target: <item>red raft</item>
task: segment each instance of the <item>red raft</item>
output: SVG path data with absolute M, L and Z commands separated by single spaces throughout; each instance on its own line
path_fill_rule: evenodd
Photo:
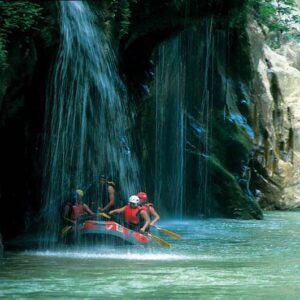
M 135 231 L 133 231 L 113 221 L 104 221 L 86 220 L 78 230 L 80 235 L 100 235 L 111 236 L 116 237 L 131 244 L 138 245 L 145 245 L 152 244 L 152 239 L 147 236 Z

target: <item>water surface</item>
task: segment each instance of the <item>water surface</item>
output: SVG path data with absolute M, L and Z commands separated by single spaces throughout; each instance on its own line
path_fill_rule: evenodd
M 5 259 L 0 262 L 0 297 L 4 299 L 122 299 L 300 299 L 300 212 L 268 212 L 263 221 L 244 221 L 220 219 L 173 221 L 160 224 L 183 235 L 183 239 L 178 241 L 163 237 L 173 244 L 171 249 L 122 247 L 114 248 L 97 247 L 90 249 L 71 248 L 52 251 L 36 251 L 8 252 Z

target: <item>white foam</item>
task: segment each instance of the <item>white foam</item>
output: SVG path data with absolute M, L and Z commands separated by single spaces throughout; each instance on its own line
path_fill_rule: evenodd
M 134 252 L 122 253 L 104 253 L 84 251 L 53 251 L 48 250 L 44 251 L 24 251 L 25 255 L 34 256 L 57 257 L 70 258 L 101 259 L 108 259 L 131 260 L 162 260 L 166 261 L 173 260 L 192 260 L 196 257 L 178 254 L 156 253 L 138 253 Z

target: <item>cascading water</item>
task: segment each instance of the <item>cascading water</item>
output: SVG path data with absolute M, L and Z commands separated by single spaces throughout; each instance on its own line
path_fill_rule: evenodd
M 156 97 L 155 101 L 156 107 L 156 114 L 155 143 L 156 147 L 155 158 L 155 188 L 154 199 L 165 199 L 167 191 L 175 200 L 171 208 L 175 215 L 182 216 L 183 210 L 185 187 L 184 179 L 185 165 L 185 158 L 184 154 L 185 142 L 185 116 L 184 111 L 185 107 L 184 98 L 185 94 L 184 90 L 185 86 L 185 65 L 183 57 L 181 36 L 176 38 L 161 45 L 158 50 L 158 61 L 156 69 L 155 85 Z M 160 201 L 158 205 L 159 210 L 163 209 Z
M 212 106 L 212 84 L 213 52 L 213 18 L 205 20 L 201 26 L 183 31 L 175 38 L 169 40 L 160 45 L 157 55 L 155 86 L 156 119 L 155 136 L 155 199 L 164 199 L 164 203 L 159 203 L 158 206 L 161 210 L 165 208 L 174 215 L 181 216 L 186 214 L 203 215 L 208 216 L 212 213 L 208 188 L 209 181 L 207 157 L 209 152 L 208 141 L 211 130 L 210 126 L 210 110 Z
M 85 1 L 60 1 L 60 20 L 61 36 L 60 47 L 49 86 L 46 110 L 44 157 L 44 182 L 43 213 L 46 229 L 46 243 L 56 238 L 59 230 L 59 209 L 68 193 L 77 188 L 86 189 L 90 184 L 99 179 L 99 174 L 105 173 L 110 175 L 119 182 L 118 187 L 120 197 L 127 197 L 138 190 L 138 168 L 136 159 L 129 149 L 130 141 L 127 131 L 130 127 L 126 109 L 127 105 L 126 92 L 116 72 L 115 59 L 108 42 L 96 23 L 97 19 Z

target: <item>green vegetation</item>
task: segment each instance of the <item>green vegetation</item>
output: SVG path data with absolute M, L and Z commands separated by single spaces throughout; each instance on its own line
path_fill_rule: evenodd
M 295 0 L 245 0 L 243 6 L 232 9 L 229 14 L 230 26 L 232 28 L 239 28 L 241 34 L 245 34 L 244 28 L 249 15 L 252 15 L 261 27 L 266 37 L 267 43 L 273 48 L 278 48 L 281 46 L 283 39 L 290 38 L 300 41 L 299 27 L 300 25 L 300 17 L 297 11 L 297 5 Z
M 219 209 L 224 210 L 225 215 L 236 218 L 245 219 L 263 219 L 263 215 L 261 210 L 256 202 L 244 193 L 238 183 L 236 178 L 230 173 L 214 155 L 208 157 L 209 168 L 209 172 L 211 172 L 212 178 L 215 185 L 212 191 L 212 197 L 216 199 L 217 203 L 221 198 L 224 203 L 219 203 Z
M 298 31 L 295 27 L 300 25 L 300 17 L 296 11 L 296 0 L 250 0 L 250 5 L 252 8 L 257 21 L 261 25 L 265 32 L 267 37 L 267 41 L 271 47 L 276 48 L 280 47 L 282 41 L 284 37 L 293 38 L 300 41 L 299 29 Z
M 107 17 L 105 22 L 108 27 L 112 27 L 112 23 L 116 29 L 116 33 L 115 33 L 118 38 L 121 38 L 128 33 L 129 28 L 130 24 L 131 13 L 132 5 L 136 4 L 140 1 L 138 0 L 111 0 L 108 8 L 107 9 L 109 13 Z
M 27 1 L 0 1 L 0 69 L 6 68 L 7 64 L 7 49 L 8 39 L 9 35 L 14 34 L 17 32 L 28 32 L 33 29 L 37 29 L 33 26 L 35 26 L 37 22 L 41 15 L 42 8 L 37 4 Z

